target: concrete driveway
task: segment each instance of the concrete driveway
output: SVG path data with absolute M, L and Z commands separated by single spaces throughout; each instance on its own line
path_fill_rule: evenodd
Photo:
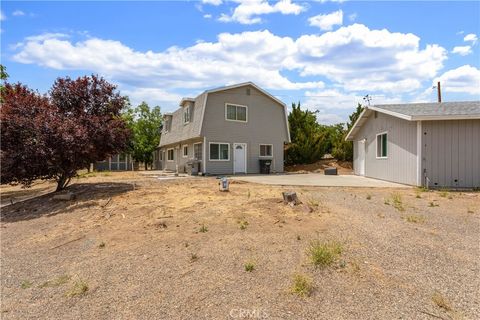
M 257 175 L 235 176 L 231 178 L 234 180 L 263 184 L 274 185 L 297 186 L 311 186 L 334 187 L 352 187 L 401 188 L 410 188 L 410 186 L 401 184 L 354 175 L 339 175 L 335 176 L 316 173 L 311 173 L 307 174 L 283 174 L 261 175 Z

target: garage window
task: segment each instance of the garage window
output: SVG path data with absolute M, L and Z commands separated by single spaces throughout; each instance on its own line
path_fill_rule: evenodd
M 386 159 L 387 157 L 387 133 L 385 132 L 383 133 L 377 134 L 376 139 L 376 144 L 377 148 L 376 149 L 377 152 L 376 157 L 379 159 Z

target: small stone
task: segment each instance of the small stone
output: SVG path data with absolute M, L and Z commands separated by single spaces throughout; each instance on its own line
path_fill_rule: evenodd
M 75 199 L 75 195 L 71 192 L 66 192 L 62 193 L 56 194 L 51 198 L 55 200 L 68 201 Z

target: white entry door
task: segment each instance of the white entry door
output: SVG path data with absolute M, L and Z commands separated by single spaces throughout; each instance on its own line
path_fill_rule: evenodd
M 246 152 L 247 147 L 246 143 L 235 143 L 233 144 L 234 150 L 234 174 L 237 173 L 247 173 L 246 166 Z
M 358 153 L 357 160 L 358 170 L 358 174 L 364 176 L 365 174 L 365 158 L 366 154 L 365 149 L 366 145 L 365 140 L 365 139 L 358 141 L 357 142 L 357 155 Z

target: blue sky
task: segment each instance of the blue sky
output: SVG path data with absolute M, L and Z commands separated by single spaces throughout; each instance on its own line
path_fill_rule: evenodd
M 247 81 L 254 81 L 288 104 L 297 100 L 310 110 L 318 110 L 318 121 L 328 124 L 344 121 L 366 94 L 372 96 L 372 103 L 386 103 L 436 100 L 436 91 L 431 88 L 439 79 L 442 83 L 443 101 L 480 99 L 480 61 L 479 57 L 480 15 L 480 2 L 438 2 L 294 1 L 290 0 L 274 1 L 255 0 L 241 1 L 205 0 L 201 1 L 159 1 L 137 2 L 119 1 L 47 2 L 1 1 L 1 61 L 7 68 L 11 82 L 19 81 L 45 93 L 57 77 L 98 74 L 117 84 L 122 93 L 130 96 L 132 103 L 136 104 L 144 100 L 153 105 L 160 105 L 163 111 L 174 111 L 182 96 L 194 96 L 209 88 Z

